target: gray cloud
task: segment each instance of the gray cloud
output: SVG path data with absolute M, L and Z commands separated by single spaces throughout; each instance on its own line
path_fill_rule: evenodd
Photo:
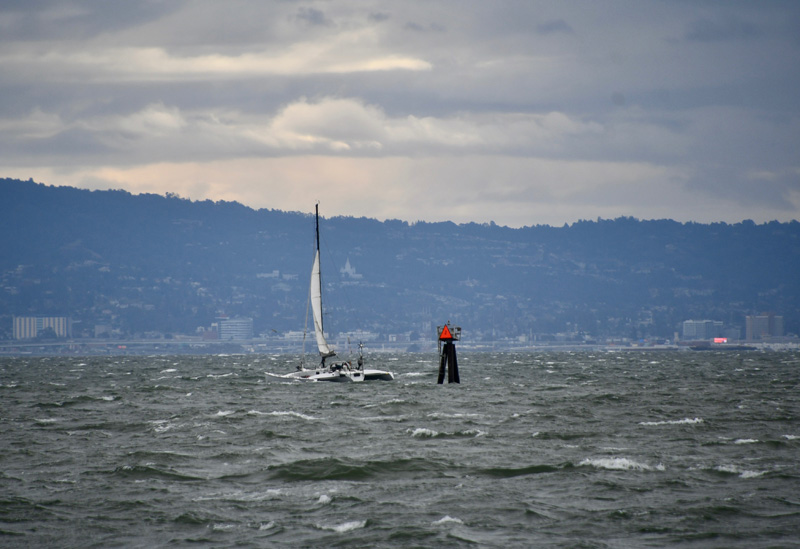
M 562 19 L 558 19 L 545 22 L 537 25 L 536 29 L 539 34 L 544 34 L 563 33 L 570 34 L 574 32 L 572 28 Z
M 760 34 L 757 27 L 754 23 L 742 20 L 735 17 L 725 17 L 718 20 L 712 20 L 705 18 L 692 22 L 686 34 L 686 39 L 701 42 L 710 42 L 734 40 L 751 39 L 755 38 Z
M 183 4 L 181 0 L 165 2 L 125 2 L 119 3 L 82 1 L 64 2 L 56 0 L 5 0 L 2 4 L 0 19 L 3 31 L 0 35 L 0 43 L 18 40 L 30 41 L 35 40 L 85 40 L 94 38 L 100 35 L 130 28 L 136 28 L 180 10 Z
M 387 21 L 391 17 L 388 13 L 380 12 L 369 13 L 369 20 L 375 22 L 380 22 Z
M 404 29 L 418 33 L 439 32 L 445 32 L 445 27 L 438 23 L 431 23 L 423 24 L 412 21 L 410 21 L 405 24 Z
M 323 11 L 313 8 L 299 7 L 297 13 L 297 18 L 311 25 L 325 26 L 329 26 L 334 23 L 326 17 Z
M 498 223 L 521 224 L 530 211 L 555 223 L 615 214 L 705 220 L 796 218 L 800 202 L 798 147 L 800 140 L 800 5 L 790 2 L 651 2 L 572 3 L 463 1 L 380 3 L 376 0 L 229 2 L 201 1 L 113 4 L 90 2 L 6 2 L 0 14 L 0 160 L 7 170 L 2 176 L 46 178 L 49 183 L 100 185 L 179 193 L 193 198 L 238 199 L 258 207 L 280 195 L 308 198 L 291 190 L 336 181 L 338 196 L 365 215 L 374 212 L 405 219 L 442 214 L 420 206 L 420 194 L 443 183 L 460 186 L 458 213 L 464 222 L 492 216 Z M 247 171 L 255 166 L 279 174 L 269 183 L 251 181 Z M 230 174 L 226 184 L 204 180 L 204 173 Z M 369 178 L 384 190 L 373 196 L 364 190 Z M 298 211 L 303 203 L 274 204 Z

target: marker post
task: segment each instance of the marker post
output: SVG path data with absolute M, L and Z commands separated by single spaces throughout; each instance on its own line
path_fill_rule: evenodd
M 453 342 L 460 339 L 461 331 L 460 327 L 451 328 L 449 322 L 446 325 L 437 327 L 440 362 L 438 380 L 438 384 L 443 384 L 446 369 L 448 374 L 448 383 L 460 383 L 455 346 Z

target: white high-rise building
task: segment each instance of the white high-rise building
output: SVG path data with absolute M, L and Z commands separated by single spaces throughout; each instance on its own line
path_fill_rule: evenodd
M 683 322 L 683 340 L 708 340 L 722 336 L 723 328 L 723 323 L 720 321 L 704 320 L 687 320 Z
M 219 340 L 223 341 L 236 340 L 248 340 L 253 338 L 253 322 L 251 318 L 242 318 L 240 319 L 230 319 L 220 320 L 218 323 Z
M 33 316 L 31 317 L 14 317 L 13 322 L 13 338 L 18 340 L 25 339 L 32 339 L 39 337 L 40 333 L 51 327 L 57 337 L 64 338 L 72 337 L 72 320 L 68 317 L 55 317 Z

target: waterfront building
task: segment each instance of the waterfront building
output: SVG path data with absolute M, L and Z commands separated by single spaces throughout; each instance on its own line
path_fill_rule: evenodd
M 236 340 L 248 340 L 253 338 L 253 322 L 251 318 L 240 318 L 238 319 L 226 319 L 218 321 L 218 327 L 219 339 L 223 341 Z
M 687 320 L 683 322 L 683 339 L 688 341 L 695 340 L 709 340 L 723 335 L 723 324 L 721 321 L 703 320 Z
M 746 317 L 746 337 L 747 341 L 756 341 L 770 338 L 771 337 L 780 337 L 784 335 L 784 317 L 773 313 L 764 313 L 760 315 L 750 315 Z
M 60 338 L 68 338 L 72 337 L 72 320 L 68 317 L 57 317 L 31 316 L 19 317 L 15 316 L 13 319 L 13 338 L 17 340 L 32 339 L 40 337 L 40 334 L 49 328 L 52 329 L 56 336 Z

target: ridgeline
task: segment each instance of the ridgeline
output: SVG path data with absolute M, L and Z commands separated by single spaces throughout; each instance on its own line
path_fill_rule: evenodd
M 611 220 L 581 221 L 561 227 L 534 225 L 517 229 L 488 224 L 431 223 L 339 217 L 322 219 L 327 331 L 366 330 L 386 338 L 395 333 L 410 338 L 433 339 L 436 324 L 451 320 L 458 323 L 472 341 L 499 339 L 594 338 L 671 339 L 685 319 L 712 319 L 744 332 L 745 316 L 768 311 L 784 316 L 787 333 L 800 331 L 800 223 L 681 223 L 669 220 L 646 221 L 628 217 Z M 304 329 L 309 272 L 313 253 L 313 219 L 310 213 L 257 210 L 232 202 L 192 201 L 173 195 L 133 195 L 122 190 L 90 191 L 9 179 L 0 179 L 0 339 L 12 339 L 12 316 L 68 316 L 76 321 L 74 336 L 91 336 L 95 325 L 106 325 L 127 338 L 147 334 L 195 334 L 221 316 L 253 318 L 254 333 L 278 334 Z

